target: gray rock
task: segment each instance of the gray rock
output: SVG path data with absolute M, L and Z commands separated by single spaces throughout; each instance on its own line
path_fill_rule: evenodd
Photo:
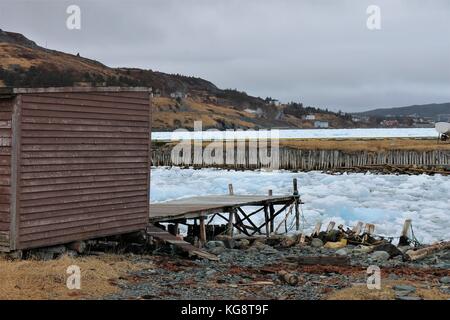
M 348 254 L 348 250 L 346 248 L 342 248 L 336 251 L 336 255 L 343 256 L 347 256 Z
M 396 256 L 403 255 L 403 252 L 399 250 L 396 246 L 390 243 L 384 243 L 374 247 L 374 251 L 383 251 L 388 252 L 391 258 Z
M 442 277 L 439 279 L 440 283 L 449 284 L 450 284 L 450 276 L 445 276 L 443 277 Z
M 396 285 L 392 288 L 396 291 L 413 292 L 417 291 L 415 290 L 417 289 L 413 286 L 409 285 Z
M 205 245 L 206 248 L 209 249 L 215 248 L 218 247 L 225 247 L 225 245 L 223 241 L 219 241 L 215 240 L 217 241 L 208 241 Z
M 205 272 L 206 276 L 212 276 L 216 274 L 216 271 L 212 269 L 209 269 Z
M 66 252 L 66 247 L 61 245 L 62 246 L 57 246 L 49 247 L 41 249 L 41 251 L 46 251 L 55 254 L 62 254 Z
M 411 301 L 415 301 L 422 300 L 422 298 L 415 296 L 398 296 L 397 298 L 398 300 Z
M 247 239 L 240 239 L 235 242 L 235 248 L 241 249 L 245 249 L 249 247 L 250 243 Z
M 410 246 L 400 246 L 396 248 L 398 248 L 398 250 L 399 250 L 404 254 L 409 250 L 413 248 Z
M 324 245 L 323 241 L 318 238 L 313 238 L 311 242 L 311 246 L 317 248 L 322 247 Z
M 223 247 L 215 247 L 211 249 L 210 248 L 209 252 L 215 255 L 218 255 L 222 254 L 225 250 L 225 248 Z
M 374 251 L 370 256 L 372 260 L 380 262 L 385 261 L 386 261 L 390 258 L 390 254 L 388 252 L 384 251 Z

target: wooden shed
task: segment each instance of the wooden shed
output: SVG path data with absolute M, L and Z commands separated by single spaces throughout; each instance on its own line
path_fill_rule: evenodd
M 62 244 L 70 242 L 143 230 L 148 225 L 149 206 L 151 109 L 149 88 L 120 88 L 114 87 L 88 88 L 71 88 L 17 89 L 1 88 L 0 93 L 0 251 L 10 251 Z

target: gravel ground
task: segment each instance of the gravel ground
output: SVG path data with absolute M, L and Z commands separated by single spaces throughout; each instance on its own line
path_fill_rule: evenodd
M 350 266 L 294 266 L 286 263 L 285 257 L 316 255 L 335 255 L 338 250 L 306 246 L 285 248 L 273 247 L 266 244 L 258 243 L 243 249 L 230 249 L 213 247 L 210 251 L 218 254 L 220 261 L 196 260 L 188 260 L 172 254 L 160 254 L 149 256 L 134 255 L 130 258 L 140 262 L 148 262 L 151 268 L 131 273 L 129 278 L 119 280 L 120 293 L 104 298 L 109 299 L 184 299 L 188 300 L 209 299 L 277 299 L 312 300 L 325 299 L 330 292 L 349 287 L 356 283 L 365 284 L 367 280 L 366 270 L 369 265 L 376 265 L 380 267 L 383 279 L 412 281 L 419 284 L 425 281 L 428 287 L 430 283 L 444 294 L 450 294 L 448 280 L 450 273 L 450 251 L 441 251 L 419 262 L 403 262 L 401 256 L 386 260 L 375 261 L 374 253 L 358 253 L 358 248 L 349 245 L 339 253 L 350 257 Z M 281 270 L 286 270 L 298 279 L 298 285 L 289 285 L 277 274 Z M 395 291 L 398 299 L 414 299 L 414 290 L 410 291 Z

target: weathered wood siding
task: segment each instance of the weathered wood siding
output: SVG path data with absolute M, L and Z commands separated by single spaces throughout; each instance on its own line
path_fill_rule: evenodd
M 150 150 L 149 135 L 151 126 L 149 96 L 149 92 L 83 92 L 59 93 L 46 92 L 22 95 L 20 135 L 18 204 L 19 220 L 17 249 L 54 245 L 72 241 L 143 230 L 148 223 L 149 201 L 149 156 Z
M 12 108 L 13 99 L 0 99 L 0 250 L 8 251 L 10 244 L 9 236 L 10 224 L 10 209 L 11 187 L 11 130 Z

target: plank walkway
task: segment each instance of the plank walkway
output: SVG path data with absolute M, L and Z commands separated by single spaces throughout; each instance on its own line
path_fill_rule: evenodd
M 187 242 L 176 237 L 168 232 L 153 225 L 149 225 L 147 228 L 146 233 L 152 237 L 165 243 L 170 244 L 176 247 L 180 250 L 184 252 L 190 257 L 194 256 L 214 261 L 218 261 L 219 260 L 217 256 L 209 253 L 204 250 L 198 248 Z

